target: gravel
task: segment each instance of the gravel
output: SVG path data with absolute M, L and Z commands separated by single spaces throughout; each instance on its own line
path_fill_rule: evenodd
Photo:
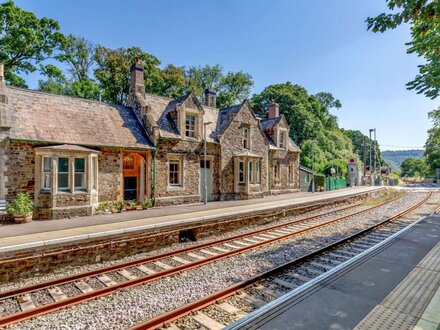
M 422 199 L 426 195 L 420 194 L 409 194 L 400 200 L 379 208 L 368 213 L 353 217 L 348 221 L 340 222 L 278 242 L 197 268 L 143 285 L 124 290 L 120 290 L 111 295 L 27 321 L 15 326 L 10 329 L 58 329 L 62 328 L 71 329 L 126 329 L 140 322 L 194 301 L 208 295 L 298 257 L 315 250 L 317 246 L 322 247 L 371 225 L 377 223 Z M 246 303 L 235 297 L 231 297 L 229 301 L 232 305 L 247 311 L 254 307 L 249 306 L 245 307 Z M 270 301 L 273 297 L 265 295 L 263 291 L 253 288 L 249 288 L 251 294 L 258 294 L 260 299 Z M 279 277 L 292 281 L 291 277 L 280 275 Z M 191 322 L 192 318 L 185 318 L 183 322 Z M 303 284 L 295 278 L 294 283 Z M 315 277 L 316 273 L 311 273 L 310 276 Z M 194 323 L 188 327 L 194 329 Z M 237 305 L 244 304 L 243 308 Z M 177 323 L 178 327 L 184 327 Z M 151 264 L 146 265 L 151 268 Z

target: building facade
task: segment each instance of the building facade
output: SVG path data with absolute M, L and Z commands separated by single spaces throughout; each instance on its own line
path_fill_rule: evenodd
M 275 103 L 270 103 L 268 119 L 257 118 L 248 101 L 223 109 L 216 108 L 216 95 L 207 89 L 204 102 L 200 102 L 192 93 L 173 99 L 147 94 L 144 85 L 144 71 L 141 63 L 135 62 L 131 70 L 131 88 L 127 107 L 5 86 L 1 74 L 0 89 L 0 198 L 9 201 L 19 192 L 28 192 L 34 199 L 36 207 L 34 218 L 53 219 L 92 214 L 99 203 L 119 199 L 132 200 L 153 199 L 156 205 L 164 205 L 199 202 L 205 199 L 209 200 L 248 199 L 274 194 L 299 191 L 299 149 L 289 137 L 289 125 Z

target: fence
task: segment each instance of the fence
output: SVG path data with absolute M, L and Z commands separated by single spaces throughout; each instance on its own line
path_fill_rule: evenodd
M 327 177 L 326 180 L 326 190 L 329 191 L 334 190 L 341 189 L 346 187 L 346 179 L 339 178 L 335 178 Z

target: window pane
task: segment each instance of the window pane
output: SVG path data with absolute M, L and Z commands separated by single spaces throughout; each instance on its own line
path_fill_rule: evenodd
M 43 171 L 46 172 L 50 172 L 51 170 L 51 157 L 43 157 Z
M 58 188 L 61 189 L 68 189 L 68 173 L 58 173 Z
M 43 179 L 42 188 L 45 189 L 49 189 L 51 188 L 50 173 L 43 173 Z
M 75 172 L 85 172 L 85 159 L 83 158 L 75 158 Z
M 85 173 L 75 173 L 75 190 L 81 189 L 85 189 L 86 183 L 85 177 Z
M 68 172 L 69 170 L 69 159 L 67 158 L 59 158 L 58 161 L 58 171 L 61 172 Z
M 97 182 L 97 158 L 95 157 L 92 158 L 91 168 L 92 174 L 91 172 L 92 188 L 96 190 Z

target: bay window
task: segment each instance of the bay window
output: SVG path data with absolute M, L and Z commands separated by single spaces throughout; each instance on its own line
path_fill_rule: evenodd
M 260 161 L 255 161 L 255 183 L 260 183 Z
M 251 161 L 249 161 L 249 169 L 248 173 L 249 179 L 249 183 L 253 183 L 253 162 Z

